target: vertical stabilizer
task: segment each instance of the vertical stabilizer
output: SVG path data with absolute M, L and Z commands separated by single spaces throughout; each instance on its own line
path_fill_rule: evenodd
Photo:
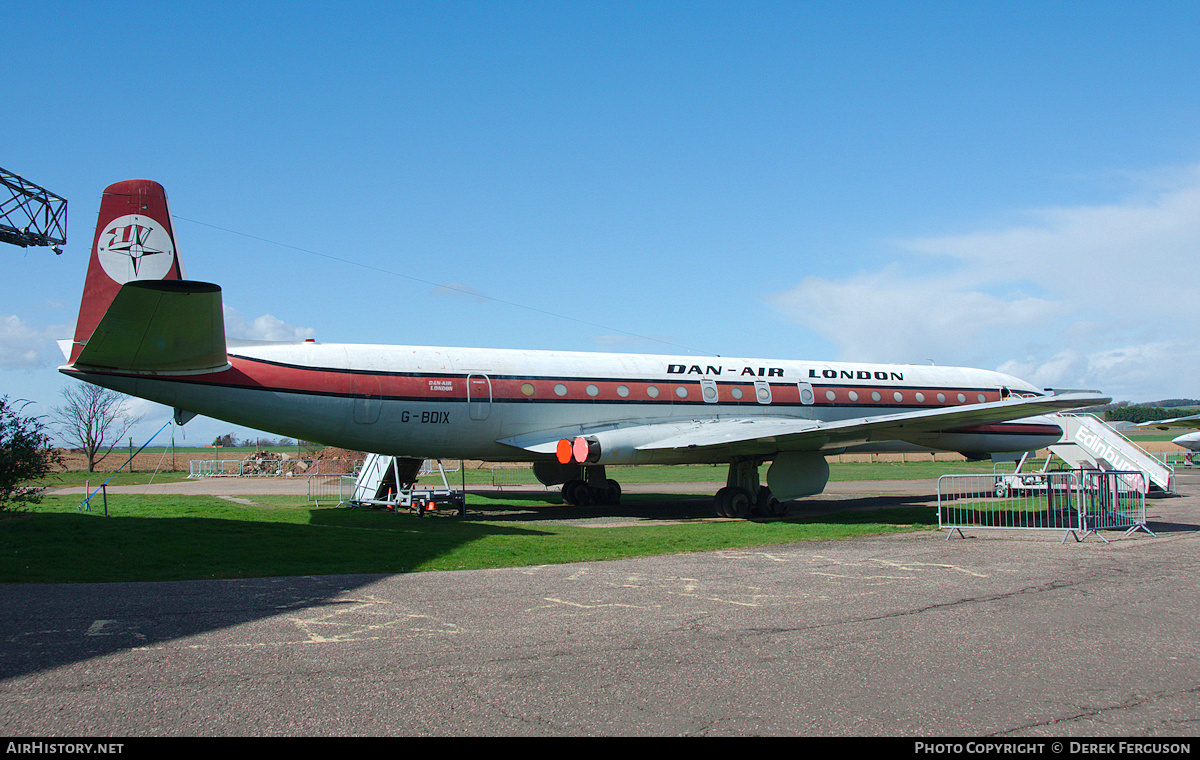
M 144 178 L 114 183 L 104 190 L 78 320 L 69 358 L 73 362 L 89 339 L 123 284 L 135 280 L 183 280 L 185 275 L 177 253 L 173 226 L 164 189 L 159 183 Z

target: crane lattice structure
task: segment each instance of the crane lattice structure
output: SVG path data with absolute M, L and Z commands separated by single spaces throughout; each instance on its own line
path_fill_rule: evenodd
M 61 254 L 61 247 L 66 241 L 66 218 L 67 200 L 6 170 L 0 168 L 0 183 L 3 187 L 0 193 L 0 241 L 24 247 L 31 246 L 53 246 L 55 252 Z

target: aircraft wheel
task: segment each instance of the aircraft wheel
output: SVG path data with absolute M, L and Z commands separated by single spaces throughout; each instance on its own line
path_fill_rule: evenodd
M 714 506 L 717 516 L 722 517 L 729 517 L 733 516 L 729 512 L 729 502 L 732 488 L 726 487 L 719 490 L 714 497 Z
M 769 488 L 763 487 L 759 489 L 758 499 L 756 506 L 756 513 L 772 517 L 781 515 L 784 510 L 781 502 L 772 495 Z
M 739 487 L 727 487 L 718 491 L 714 499 L 716 510 L 719 516 L 731 518 L 743 518 L 748 516 L 753 502 L 747 490 Z
M 572 486 L 569 493 L 569 503 L 578 506 L 590 506 L 593 502 L 593 492 L 586 482 L 579 480 L 575 480 L 568 484 Z
M 575 497 L 577 486 L 583 482 L 577 479 L 569 480 L 562 486 L 561 493 L 563 502 L 569 505 L 576 505 Z
M 616 480 L 607 479 L 604 493 L 604 503 L 610 505 L 615 505 L 619 504 L 622 492 L 620 484 Z
M 749 516 L 753 503 L 749 493 L 745 489 L 738 487 L 734 487 L 730 492 L 727 510 L 731 517 L 743 518 Z
M 727 517 L 725 504 L 724 503 L 724 498 L 726 494 L 726 489 L 722 487 L 714 496 L 713 503 L 716 514 L 720 517 Z

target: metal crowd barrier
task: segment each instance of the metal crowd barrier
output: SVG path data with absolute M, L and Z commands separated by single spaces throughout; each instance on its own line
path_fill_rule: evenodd
M 319 507 L 322 502 L 334 502 L 339 506 L 350 502 L 357 476 L 348 475 L 326 474 L 324 475 L 312 475 L 307 478 L 308 492 L 308 502 L 314 503 Z
M 498 489 L 507 486 L 527 486 L 543 488 L 549 488 L 540 482 L 533 473 L 533 465 L 528 463 L 497 463 L 492 465 L 491 470 L 492 486 Z
M 445 461 L 441 460 L 431 460 L 427 459 L 423 460 L 418 472 L 418 478 L 426 476 L 438 475 L 442 473 L 454 473 L 459 472 L 463 462 L 459 459 L 459 467 L 449 467 L 445 466 Z
M 239 460 L 190 460 L 189 478 L 214 477 L 275 477 L 329 475 L 349 473 L 355 473 L 363 461 L 355 459 L 320 459 L 316 460 L 290 459 L 271 460 L 243 459 Z M 298 465 L 304 465 L 303 469 L 297 471 Z
M 1158 452 L 1151 455 L 1167 466 L 1175 468 L 1192 468 L 1200 466 L 1200 453 L 1194 452 Z
M 1107 542 L 1100 530 L 1123 529 L 1127 534 L 1139 529 L 1154 535 L 1146 526 L 1144 473 L 1133 471 L 1074 470 L 1070 471 L 975 475 L 948 475 L 940 477 L 938 483 L 938 509 L 939 529 L 948 530 L 947 541 L 956 533 L 965 538 L 963 529 L 1064 530 L 1063 543 L 1069 535 L 1081 541 L 1092 532 Z

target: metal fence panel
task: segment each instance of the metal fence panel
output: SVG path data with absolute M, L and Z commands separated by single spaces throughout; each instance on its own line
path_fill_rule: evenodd
M 190 460 L 189 478 L 216 477 L 275 477 L 350 474 L 355 473 L 362 463 L 362 459 L 319 459 L 313 460 L 291 459 L 252 459 L 204 460 Z
M 1071 472 L 942 476 L 938 482 L 938 514 L 940 529 L 995 528 L 1038 530 L 1082 530 L 1082 520 L 1073 496 L 1076 484 L 1075 474 Z
M 312 475 L 307 478 L 308 490 L 308 501 L 319 505 L 323 502 L 334 502 L 339 505 L 349 502 L 356 478 L 352 476 L 332 474 Z
M 498 463 L 491 466 L 492 487 L 497 488 L 502 488 L 506 486 L 516 486 L 550 488 L 541 483 L 533 473 L 533 466 L 529 463 Z
M 1146 526 L 1146 514 L 1144 492 L 1144 475 L 1139 472 L 1111 472 L 1083 471 L 1080 490 L 1086 529 L 1093 532 L 1108 529 L 1123 529 L 1128 533 L 1140 528 L 1150 532 Z
M 1063 540 L 1073 533 L 1078 541 L 1089 534 L 1108 529 L 1149 530 L 1145 524 L 1144 474 L 1137 472 L 1125 472 L 1077 470 L 983 475 L 949 475 L 940 477 L 938 483 L 938 511 L 939 529 L 948 530 L 947 540 L 964 529 L 990 528 L 1065 531 Z

